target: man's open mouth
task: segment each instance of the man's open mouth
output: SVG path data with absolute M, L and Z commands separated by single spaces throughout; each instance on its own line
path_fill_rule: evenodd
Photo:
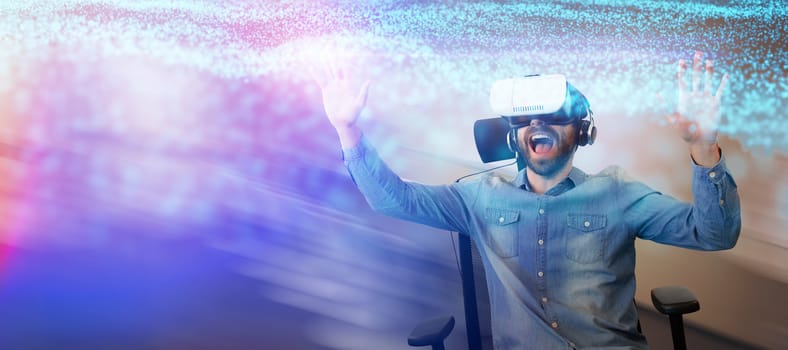
M 555 143 L 554 139 L 550 135 L 543 133 L 535 133 L 529 137 L 529 145 L 532 151 L 538 154 L 542 154 L 547 153 L 551 151 Z

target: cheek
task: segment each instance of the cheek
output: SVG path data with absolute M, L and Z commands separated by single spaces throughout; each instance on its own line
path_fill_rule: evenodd
M 562 136 L 567 142 L 572 144 L 576 143 L 577 137 L 577 128 L 574 127 L 563 129 Z
M 522 130 L 518 130 L 517 137 L 517 139 L 518 145 L 524 149 L 528 148 L 527 147 L 527 144 L 526 135 L 525 131 L 521 129 Z
M 525 128 L 519 128 L 517 131 L 517 139 L 520 141 L 524 141 L 525 139 L 526 132 Z

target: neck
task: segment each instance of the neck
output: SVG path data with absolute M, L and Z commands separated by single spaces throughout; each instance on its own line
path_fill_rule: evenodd
M 562 169 L 551 176 L 544 176 L 536 173 L 529 167 L 526 168 L 527 180 L 533 193 L 543 194 L 556 185 L 568 177 L 573 167 L 571 160 L 564 165 Z

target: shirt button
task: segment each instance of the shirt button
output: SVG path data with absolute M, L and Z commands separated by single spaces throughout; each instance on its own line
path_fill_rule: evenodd
M 548 302 L 548 298 L 546 297 L 542 297 L 541 301 L 543 302 L 541 303 L 546 303 Z
M 720 203 L 720 206 L 724 205 L 724 200 L 721 199 L 719 203 Z
M 540 208 L 538 212 L 540 213 L 538 214 L 544 214 L 545 213 L 544 209 L 542 209 Z
M 589 221 L 586 221 L 583 223 L 584 227 L 588 228 L 586 227 L 590 227 L 591 223 Z
M 716 172 L 712 171 L 710 172 L 709 173 L 709 177 L 711 178 L 715 178 L 716 176 Z
M 540 239 L 539 238 L 538 243 L 539 245 L 543 245 L 544 244 L 544 240 Z
M 543 277 L 544 273 L 541 271 L 540 271 L 536 274 L 540 277 Z
M 552 322 L 551 325 L 551 327 L 555 329 L 558 328 L 558 323 L 556 322 Z
M 504 217 L 499 217 L 498 221 L 500 222 L 498 223 L 504 223 L 505 219 Z

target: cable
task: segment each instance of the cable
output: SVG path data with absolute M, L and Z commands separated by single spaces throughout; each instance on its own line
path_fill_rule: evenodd
M 458 183 L 462 180 L 469 177 L 478 175 L 491 171 L 501 168 L 516 164 L 518 162 L 516 161 L 509 163 L 491 168 L 466 175 L 463 176 L 459 178 L 453 182 Z

